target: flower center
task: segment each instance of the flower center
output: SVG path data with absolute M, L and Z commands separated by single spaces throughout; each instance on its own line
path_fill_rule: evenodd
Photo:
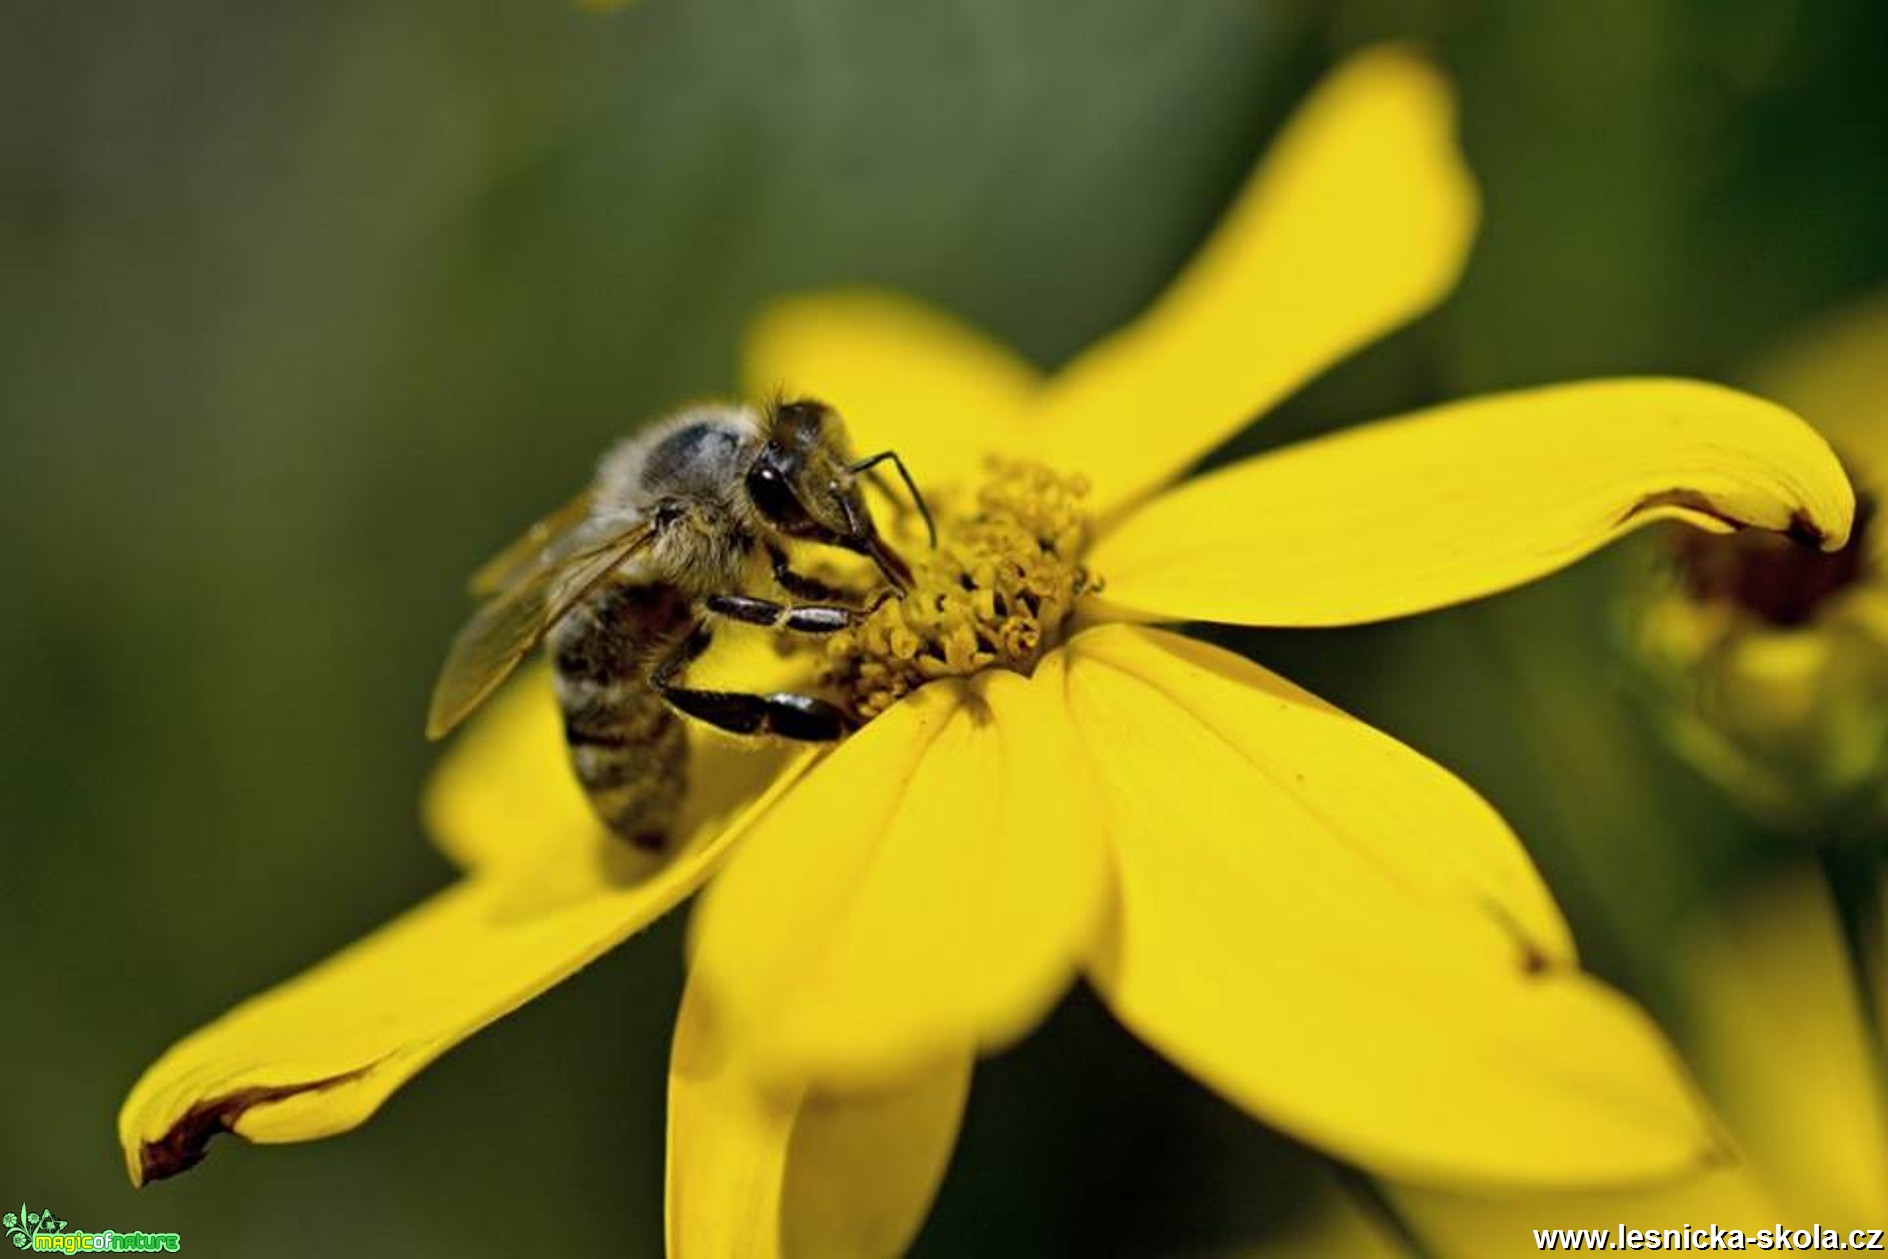
M 1792 627 L 1809 623 L 1825 603 L 1866 576 L 1866 537 L 1877 507 L 1872 496 L 1860 492 L 1850 541 L 1840 552 L 1824 553 L 1778 534 L 1752 529 L 1719 536 L 1688 530 L 1677 542 L 1679 563 L 1685 587 L 1694 598 L 1707 602 L 1727 601 L 1773 626 Z
M 971 495 L 942 496 L 931 503 L 938 526 L 938 547 L 930 550 L 921 534 L 900 538 L 914 574 L 914 587 L 904 598 L 885 601 L 863 624 L 825 639 L 821 681 L 839 693 L 861 719 L 868 720 L 928 681 L 1000 668 L 1028 674 L 1045 652 L 1055 646 L 1079 596 L 1100 586 L 1079 563 L 1089 539 L 1089 519 L 1080 502 L 1088 487 L 1082 478 L 1063 476 L 1037 464 L 991 460 L 989 479 Z

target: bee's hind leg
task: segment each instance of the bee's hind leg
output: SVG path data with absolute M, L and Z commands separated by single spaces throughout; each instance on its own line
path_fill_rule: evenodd
M 730 733 L 741 735 L 771 735 L 802 742 L 827 742 L 839 740 L 856 725 L 841 707 L 815 697 L 785 692 L 758 694 L 689 688 L 679 682 L 688 665 L 704 652 L 712 639 L 708 628 L 699 625 L 689 637 L 656 666 L 650 680 L 665 702 L 677 711 Z

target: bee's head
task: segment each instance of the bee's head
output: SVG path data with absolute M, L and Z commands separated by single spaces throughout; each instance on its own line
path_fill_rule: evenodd
M 834 409 L 812 399 L 778 400 L 769 407 L 765 425 L 765 441 L 745 475 L 746 491 L 762 521 L 787 537 L 840 547 L 868 557 L 895 588 L 902 592 L 911 587 L 911 569 L 880 537 L 863 498 L 860 481 L 842 419 Z

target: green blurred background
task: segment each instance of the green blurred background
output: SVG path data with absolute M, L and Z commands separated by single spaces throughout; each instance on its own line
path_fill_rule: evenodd
M 1673 371 L 1734 378 L 1757 351 L 1816 312 L 1888 280 L 1888 7 L 1875 0 L 1356 0 L 1334 3 L 981 0 L 654 0 L 606 14 L 559 4 L 103 3 L 11 5 L 0 23 L 0 511 L 12 595 L 0 665 L 6 1035 L 0 1041 L 0 1201 L 49 1206 L 79 1227 L 177 1231 L 208 1254 L 509 1253 L 540 1245 L 659 1252 L 663 1069 L 680 972 L 679 917 L 447 1056 L 352 1136 L 266 1151 L 223 1140 L 196 1172 L 137 1194 L 125 1184 L 112 1118 L 131 1080 L 172 1039 L 385 919 L 450 877 L 416 828 L 423 702 L 472 564 L 581 482 L 603 444 L 680 399 L 731 388 L 738 329 L 770 294 L 859 281 L 905 289 L 969 316 L 1050 366 L 1132 313 L 1189 253 L 1298 95 L 1345 50 L 1386 36 L 1427 42 L 1461 84 L 1466 149 L 1486 188 L 1488 216 L 1466 283 L 1445 310 L 1320 380 L 1240 446 L 1249 449 L 1458 394 L 1599 373 Z M 1488 604 L 1362 632 L 1227 637 L 1462 772 L 1513 819 L 1564 900 L 1592 964 L 1659 1009 L 1669 1009 L 1668 943 L 1701 898 L 1777 851 L 1659 748 L 1612 680 L 1604 602 L 1622 556 Z M 1078 995 L 1031 1042 L 981 1069 L 961 1146 L 920 1254 L 1186 1253 L 1230 1244 L 1291 1213 L 1315 1161 L 1181 1078 Z

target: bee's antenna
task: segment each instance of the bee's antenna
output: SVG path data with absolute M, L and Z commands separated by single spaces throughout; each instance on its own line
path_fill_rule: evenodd
M 889 462 L 895 467 L 907 489 L 926 527 L 931 550 L 937 548 L 937 530 L 931 513 L 926 502 L 900 457 L 893 450 L 886 450 L 861 460 L 849 466 L 849 471 L 855 474 L 872 473 L 878 463 Z M 870 478 L 890 497 L 881 478 L 874 474 Z

